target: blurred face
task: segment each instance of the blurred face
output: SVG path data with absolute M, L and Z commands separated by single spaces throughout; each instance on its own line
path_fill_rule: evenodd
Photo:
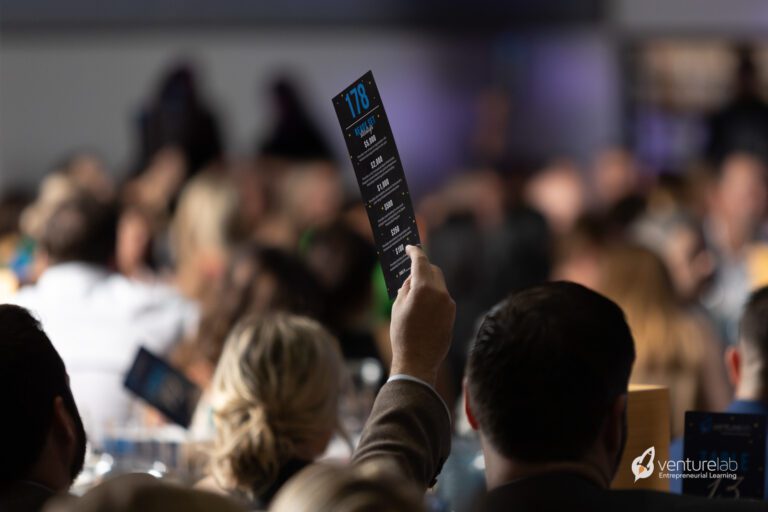
M 721 178 L 717 186 L 716 199 L 719 213 L 730 223 L 746 229 L 754 229 L 762 219 L 765 212 L 766 202 L 766 192 L 765 169 L 757 159 L 746 155 L 736 155 L 728 158 L 723 165 Z
M 601 281 L 600 260 L 601 255 L 599 249 L 590 247 L 585 247 L 575 251 L 566 258 L 559 262 L 553 271 L 552 279 L 557 280 L 571 281 L 593 289 L 598 289 Z
M 184 155 L 178 148 L 168 147 L 161 150 L 155 155 L 147 169 L 127 186 L 126 193 L 130 200 L 140 204 L 151 211 L 164 212 L 173 198 L 178 194 L 186 176 L 186 159 Z
M 633 192 L 637 185 L 638 179 L 636 167 L 634 162 L 629 154 L 622 150 L 613 149 L 605 151 L 599 155 L 595 162 L 593 179 L 596 197 L 600 204 L 606 206 L 612 205 Z
M 679 296 L 687 300 L 695 298 L 702 288 L 704 283 L 711 275 L 714 270 L 714 260 L 709 251 L 704 248 L 698 235 L 692 230 L 681 226 L 673 232 L 666 244 L 664 258 Z
M 257 225 L 264 215 L 267 209 L 265 179 L 262 173 L 257 172 L 256 168 L 250 163 L 245 162 L 239 164 L 235 170 L 234 175 L 238 192 L 240 196 L 240 215 L 244 225 L 250 228 Z
M 584 189 L 581 177 L 578 170 L 568 165 L 559 165 L 544 171 L 530 182 L 526 195 L 530 205 L 544 215 L 553 231 L 560 233 L 568 232 L 584 210 Z
M 113 198 L 115 189 L 114 185 L 102 162 L 96 156 L 84 154 L 78 157 L 70 164 L 68 171 L 72 179 L 99 200 L 107 201 Z
M 302 227 L 327 225 L 334 220 L 339 213 L 342 203 L 342 188 L 338 173 L 332 165 L 320 162 L 292 170 L 291 178 L 287 180 L 283 189 L 289 209 L 293 217 Z
M 128 210 L 121 215 L 118 230 L 117 255 L 117 264 L 120 271 L 127 275 L 131 275 L 142 269 L 144 262 L 144 257 L 147 252 L 151 239 L 151 229 L 144 217 L 135 211 Z

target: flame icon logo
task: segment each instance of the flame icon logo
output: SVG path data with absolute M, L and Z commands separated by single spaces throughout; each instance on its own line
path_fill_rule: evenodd
M 654 467 L 655 447 L 652 446 L 644 451 L 643 454 L 633 460 L 631 467 L 632 472 L 635 476 L 635 482 L 640 479 L 644 479 L 649 477 L 652 475 Z

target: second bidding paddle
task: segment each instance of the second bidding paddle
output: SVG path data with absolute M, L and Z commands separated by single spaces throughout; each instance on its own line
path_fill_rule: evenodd
M 372 72 L 370 70 L 332 99 L 342 129 L 362 197 L 373 232 L 377 253 L 381 262 L 389 297 L 393 298 L 410 273 L 410 261 L 405 251 L 406 245 L 420 245 L 413 207 L 404 171 L 385 110 Z

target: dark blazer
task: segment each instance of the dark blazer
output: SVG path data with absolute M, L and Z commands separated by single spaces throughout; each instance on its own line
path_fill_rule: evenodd
M 47 500 L 53 496 L 54 492 L 42 486 L 30 482 L 18 481 L 6 483 L 0 483 L 0 512 L 37 512 L 42 509 Z
M 600 512 L 650 512 L 687 511 L 694 512 L 745 511 L 768 511 L 768 504 L 757 501 L 710 500 L 703 498 L 652 491 L 638 490 L 607 490 L 578 475 L 566 473 L 552 473 L 524 479 L 491 490 L 477 510 L 484 512 L 518 511 L 523 512 L 558 512 L 566 510 Z
M 356 464 L 362 464 L 374 461 L 377 463 L 394 464 L 399 473 L 408 479 L 426 488 L 432 486 L 450 452 L 451 438 L 450 418 L 444 404 L 433 389 L 419 383 L 403 380 L 385 383 L 377 396 L 372 410 L 352 460 Z

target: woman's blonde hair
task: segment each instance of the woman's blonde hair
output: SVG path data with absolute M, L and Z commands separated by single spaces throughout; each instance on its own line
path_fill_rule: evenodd
M 385 471 L 371 463 L 361 466 L 343 466 L 336 464 L 318 464 L 308 467 L 287 483 L 276 496 L 269 509 L 270 512 L 424 512 L 423 496 L 410 482 L 400 479 L 391 471 Z
M 608 248 L 601 263 L 601 280 L 600 291 L 619 304 L 624 311 L 635 341 L 637 357 L 635 365 L 635 371 L 670 371 L 688 369 L 698 366 L 701 358 L 700 340 L 691 335 L 691 323 L 680 303 L 664 262 L 655 253 L 642 247 L 628 244 L 623 244 Z
M 249 498 L 256 498 L 274 482 L 280 470 L 288 461 L 302 456 L 298 451 L 319 439 L 327 439 L 338 426 L 338 400 L 343 370 L 343 361 L 337 341 L 318 323 L 305 317 L 277 313 L 245 320 L 235 327 L 227 340 L 213 380 L 212 399 L 216 436 L 211 462 L 211 472 L 218 485 L 227 490 L 243 493 Z
M 179 201 L 171 226 L 171 237 L 174 256 L 179 264 L 185 264 L 202 249 L 228 249 L 235 230 L 238 201 L 237 190 L 226 173 L 214 169 L 202 172 L 192 179 L 182 190 Z

